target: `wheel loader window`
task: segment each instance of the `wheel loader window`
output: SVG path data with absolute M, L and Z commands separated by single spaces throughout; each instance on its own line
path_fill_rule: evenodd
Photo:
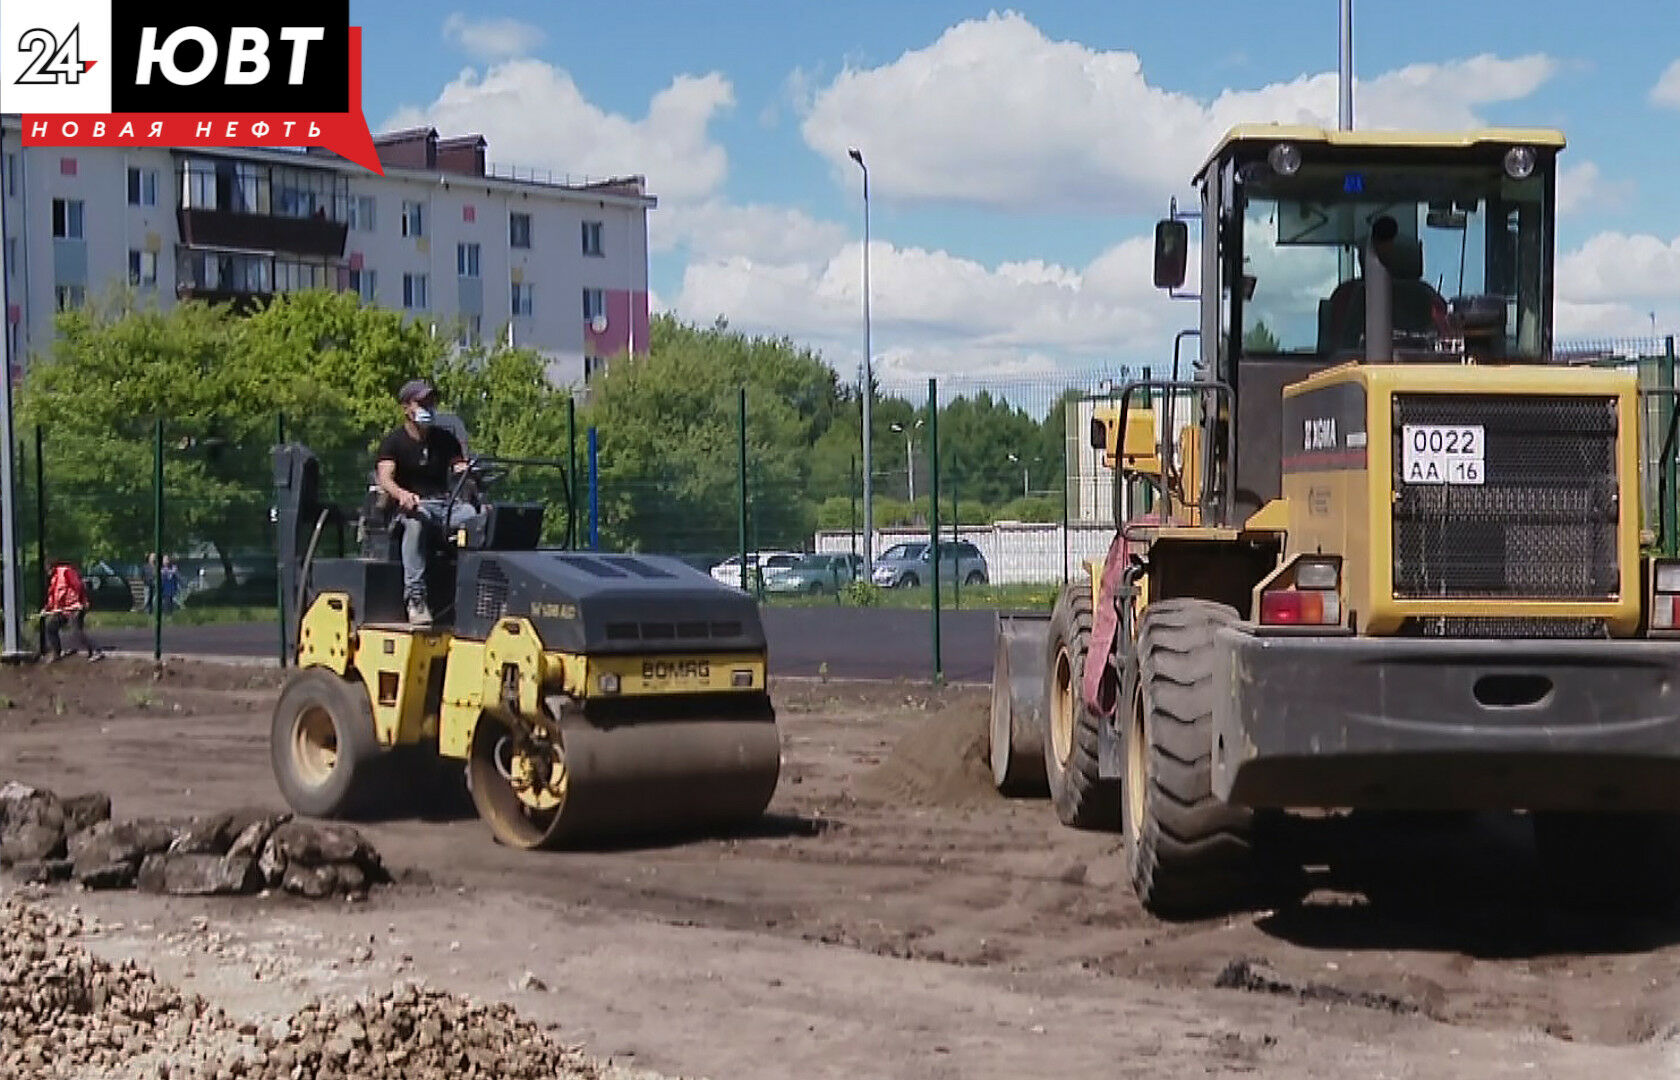
M 1538 359 L 1551 269 L 1543 212 L 1544 180 L 1538 174 L 1517 182 L 1505 177 L 1497 166 L 1366 165 L 1355 170 L 1331 164 L 1305 165 L 1289 178 L 1252 171 L 1237 190 L 1242 218 L 1239 260 L 1241 280 L 1223 283 L 1238 313 L 1236 331 L 1244 353 L 1355 360 L 1365 351 L 1364 247 L 1378 218 L 1391 218 L 1398 234 L 1379 249 L 1392 283 L 1391 305 L 1395 359 L 1431 358 L 1465 332 L 1461 312 L 1474 305 L 1490 354 L 1515 359 Z

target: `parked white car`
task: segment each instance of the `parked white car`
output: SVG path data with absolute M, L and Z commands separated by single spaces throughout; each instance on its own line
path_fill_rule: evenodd
M 802 557 L 798 552 L 778 551 L 748 552 L 747 563 L 749 569 L 760 571 L 766 583 L 797 566 Z M 721 583 L 744 589 L 752 587 L 754 583 L 750 573 L 744 583 L 740 566 L 741 560 L 738 554 L 711 568 L 709 576 Z

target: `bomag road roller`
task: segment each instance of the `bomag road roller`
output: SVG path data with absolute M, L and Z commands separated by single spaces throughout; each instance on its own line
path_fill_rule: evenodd
M 1200 212 L 1174 213 L 1156 226 L 1155 284 L 1200 304 L 1190 369 L 1132 383 L 1090 404 L 1089 454 L 1112 470 L 1116 533 L 1107 553 L 1060 593 L 1049 616 L 1004 620 L 997 645 L 991 751 L 1000 788 L 1046 790 L 1063 824 L 1122 831 L 1133 889 L 1160 916 L 1192 916 L 1271 902 L 1306 879 L 1293 823 L 1374 816 L 1450 822 L 1492 812 L 1532 829 L 1542 868 L 1583 898 L 1673 897 L 1680 787 L 1680 561 L 1661 557 L 1643 519 L 1642 393 L 1635 371 L 1567 363 L 1552 351 L 1556 165 L 1565 139 L 1548 129 L 1405 134 L 1260 125 L 1231 129 L 1195 176 Z M 1199 221 L 1199 279 L 1185 294 L 1190 218 Z
M 697 832 L 739 826 L 761 816 L 777 785 L 781 748 L 766 683 L 766 641 L 754 600 L 673 558 L 540 548 L 545 502 L 498 500 L 491 493 L 512 472 L 563 464 L 477 457 L 458 477 L 451 498 L 478 495 L 479 516 L 451 536 L 430 525 L 423 535 L 432 625 L 407 624 L 397 524 L 374 486 L 354 512 L 322 502 L 319 461 L 307 447 L 288 443 L 275 451 L 276 513 L 282 586 L 289 610 L 287 647 L 296 662 L 272 716 L 271 757 L 279 788 L 297 813 L 327 818 L 367 815 L 402 797 L 438 790 L 439 774 L 459 784 L 463 770 L 473 804 L 498 841 L 516 848 L 556 847 L 633 834 Z M 335 558 L 318 557 L 329 530 L 338 543 Z M 352 527 L 360 547 L 346 551 L 345 535 Z

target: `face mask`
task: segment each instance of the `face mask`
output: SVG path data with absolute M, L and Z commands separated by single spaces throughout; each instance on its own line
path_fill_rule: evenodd
M 433 414 L 430 410 L 423 408 L 418 408 L 414 414 L 413 419 L 416 425 L 424 428 L 430 426 L 433 421 Z

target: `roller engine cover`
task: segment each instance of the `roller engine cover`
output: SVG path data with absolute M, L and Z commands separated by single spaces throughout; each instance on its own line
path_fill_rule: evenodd
M 546 649 L 589 655 L 633 654 L 655 652 L 753 652 L 765 649 L 765 638 L 756 601 L 748 594 L 721 583 L 678 559 L 660 556 L 544 551 L 463 551 L 458 564 L 454 630 L 459 637 L 483 640 L 501 617 L 527 617 L 536 628 Z

